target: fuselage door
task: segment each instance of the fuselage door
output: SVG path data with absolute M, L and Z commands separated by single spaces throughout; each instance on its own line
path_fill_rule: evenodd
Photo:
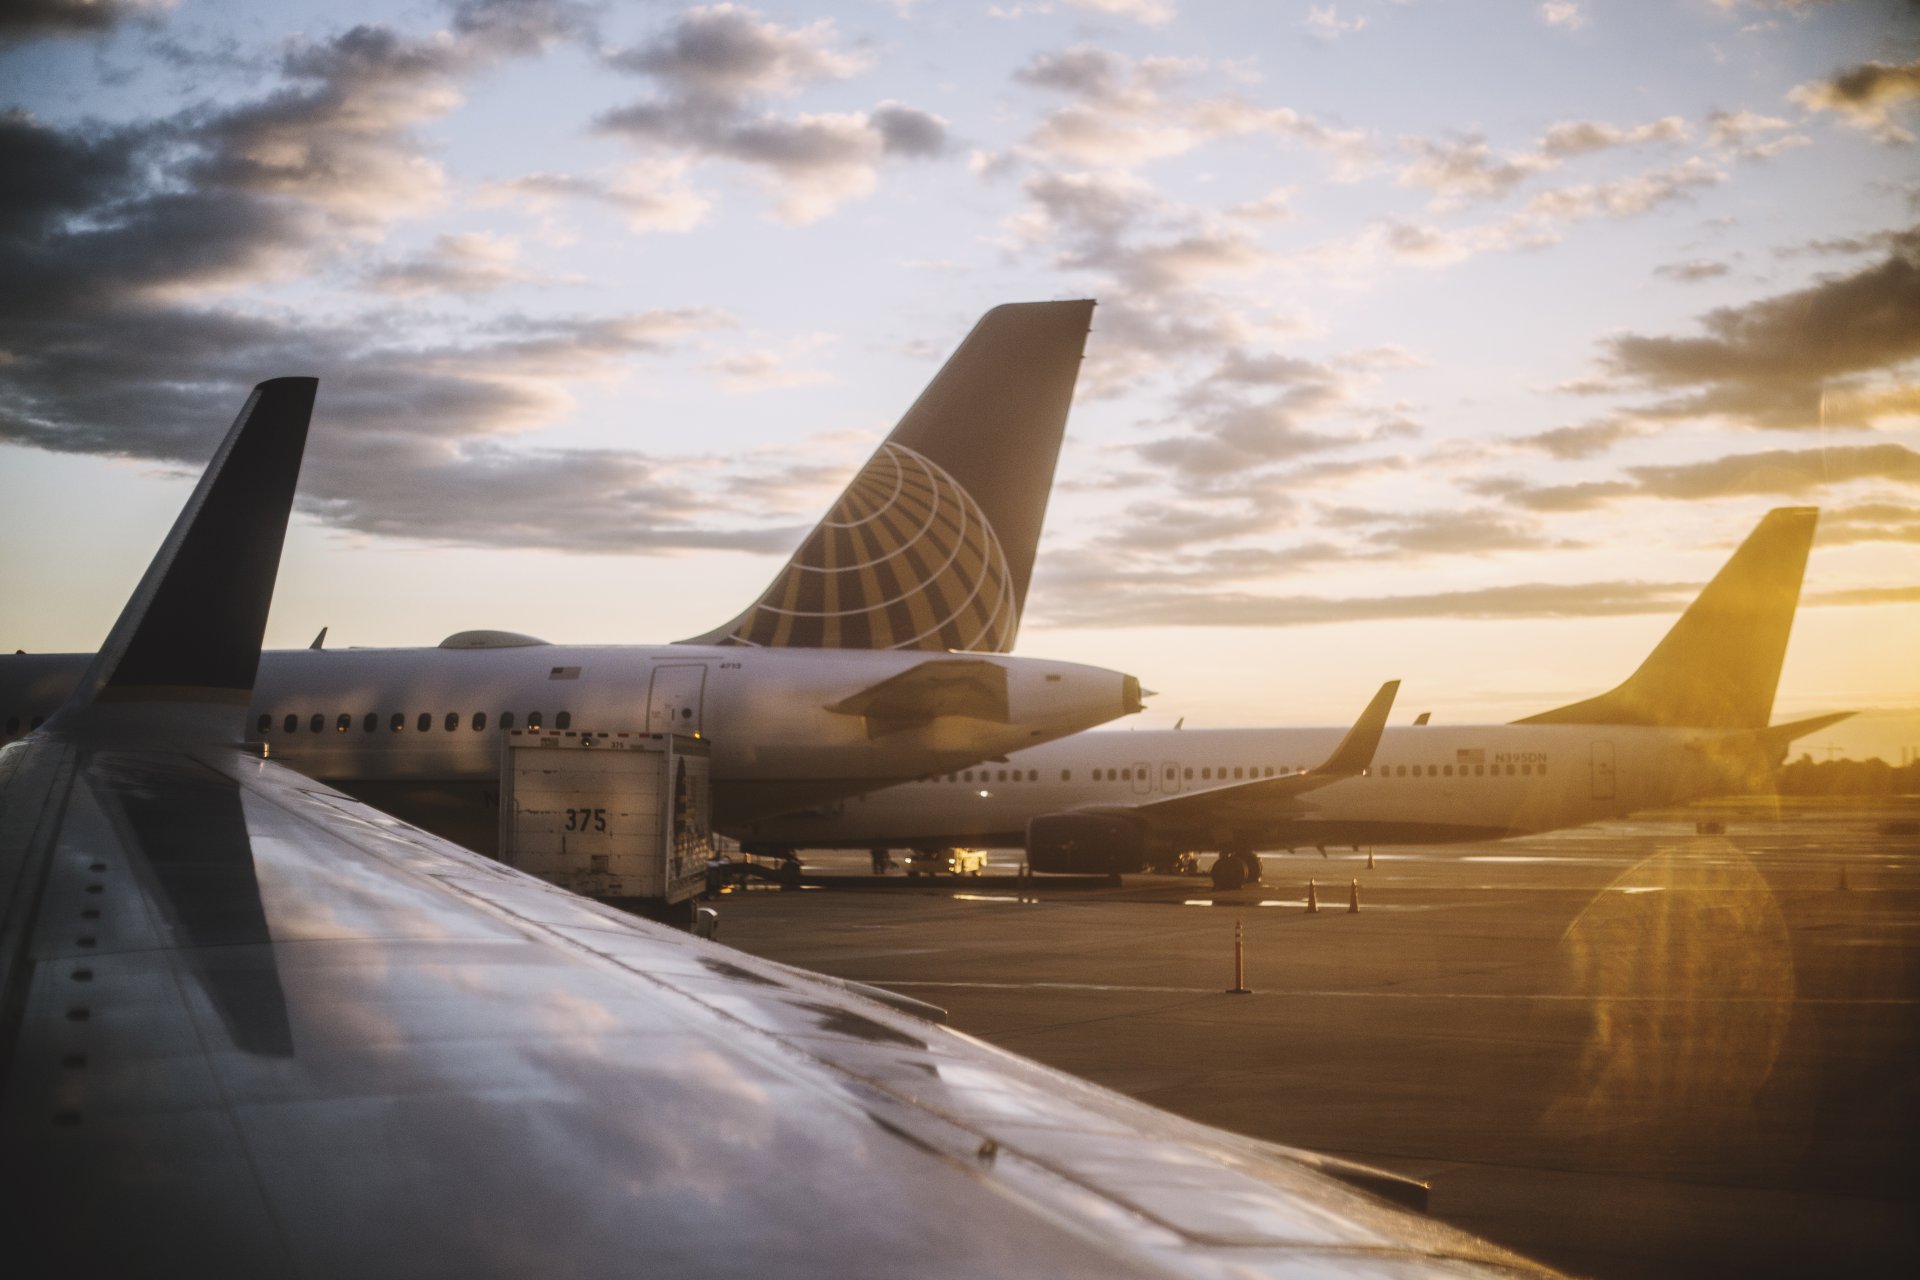
M 662 664 L 654 667 L 651 678 L 647 717 L 648 733 L 702 733 L 703 699 L 707 668 L 705 664 Z
M 1153 766 L 1146 762 L 1137 762 L 1133 767 L 1133 793 L 1138 794 L 1150 794 L 1153 789 Z
M 1181 767 L 1178 761 L 1162 761 L 1160 777 L 1160 788 L 1165 792 L 1171 794 L 1178 793 L 1181 789 Z
M 1592 798 L 1599 800 L 1612 800 L 1616 794 L 1615 760 L 1613 743 L 1606 741 L 1598 741 L 1591 744 L 1591 776 Z

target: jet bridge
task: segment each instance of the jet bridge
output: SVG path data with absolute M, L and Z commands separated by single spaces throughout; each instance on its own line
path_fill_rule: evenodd
M 705 887 L 708 860 L 713 856 L 709 743 L 688 735 L 520 730 L 504 735 L 500 793 L 501 861 L 587 897 L 638 901 L 638 907 L 667 919 L 691 918 L 693 900 Z

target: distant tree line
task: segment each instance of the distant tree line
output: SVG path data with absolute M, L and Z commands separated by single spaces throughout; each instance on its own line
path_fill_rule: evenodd
M 1839 759 L 1816 761 L 1808 754 L 1803 755 L 1783 765 L 1778 774 L 1777 789 L 1781 795 L 1867 795 L 1920 794 L 1920 760 L 1896 767 L 1876 757 L 1865 760 Z

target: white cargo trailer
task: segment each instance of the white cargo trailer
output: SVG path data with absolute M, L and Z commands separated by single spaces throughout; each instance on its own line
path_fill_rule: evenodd
M 709 745 L 703 738 L 666 734 L 605 734 L 573 731 L 523 730 L 504 735 L 501 783 L 501 858 L 505 863 L 589 897 L 628 900 L 667 919 L 692 918 L 692 900 L 704 889 L 711 852 Z

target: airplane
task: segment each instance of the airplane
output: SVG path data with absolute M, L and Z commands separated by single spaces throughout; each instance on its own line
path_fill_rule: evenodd
M 1185 1121 L 937 1025 L 939 1010 L 893 994 L 771 963 L 575 896 L 413 828 L 281 765 L 246 734 L 261 641 L 317 383 L 281 377 L 257 386 L 72 697 L 40 728 L 0 749 L 0 1187 L 0 1228 L 9 1276 L 65 1276 L 789 1276 L 1548 1276 L 1525 1258 L 1414 1214 L 1424 1183 Z
M 566 732 L 685 732 L 711 739 L 716 823 L 722 826 L 977 762 L 1140 711 L 1143 694 L 1135 677 L 1079 664 L 1006 655 L 1016 639 L 1048 496 L 1094 305 L 1087 300 L 999 305 L 982 318 L 761 596 L 729 624 L 676 644 L 573 646 L 502 631 L 463 631 L 432 648 L 325 649 L 320 646 L 265 654 L 248 723 L 281 761 L 474 849 L 495 849 L 501 733 L 520 727 Z M 0 656 L 0 710 L 8 739 L 31 729 L 66 697 L 87 658 L 80 654 Z
M 1781 763 L 1791 742 L 1852 714 L 1843 713 L 1770 726 L 1771 709 L 1817 517 L 1813 508 L 1782 508 L 1769 512 L 1634 674 L 1611 692 L 1508 724 L 1400 727 L 1382 733 L 1372 765 L 1339 778 L 1306 766 L 1332 749 L 1338 729 L 1266 728 L 1088 733 L 875 793 L 745 824 L 739 836 L 774 848 L 1024 847 L 1031 871 L 1110 874 L 1194 867 L 1194 851 L 1215 850 L 1214 885 L 1227 890 L 1260 880 L 1259 852 L 1343 845 L 1486 841 L 1572 826 L 1710 795 L 1747 790 Z

